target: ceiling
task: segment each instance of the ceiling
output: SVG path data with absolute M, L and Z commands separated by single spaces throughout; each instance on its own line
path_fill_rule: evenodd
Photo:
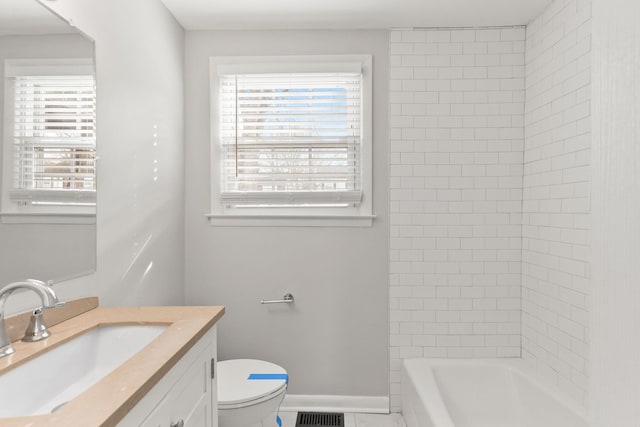
M 553 0 L 161 0 L 186 30 L 237 29 L 362 29 L 385 28 L 430 27 L 464 27 L 522 25 L 527 24 L 540 13 Z
M 76 31 L 63 20 L 40 4 L 35 0 L 0 0 L 0 36 L 13 35 L 75 33 Z

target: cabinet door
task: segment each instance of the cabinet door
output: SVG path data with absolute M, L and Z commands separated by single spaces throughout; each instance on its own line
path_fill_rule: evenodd
M 118 425 L 118 427 L 173 427 L 182 425 L 184 427 L 217 427 L 217 415 L 216 380 L 212 378 L 211 372 L 216 356 L 216 331 L 214 327 L 189 351 Z
M 141 425 L 143 427 L 167 427 L 174 426 L 195 427 L 211 427 L 211 401 L 210 397 L 211 385 L 210 369 L 211 363 L 211 346 L 207 346 L 206 350 L 191 364 L 176 383 L 168 392 Z
M 170 392 L 164 400 L 169 408 L 170 415 L 168 419 L 170 423 L 177 423 L 182 420 L 184 427 L 190 427 L 211 426 L 211 404 L 210 397 L 211 381 L 210 372 L 211 360 L 209 357 L 200 359 L 190 367 L 186 374 Z
M 199 359 L 200 365 L 194 367 L 188 371 L 184 378 L 184 389 L 178 384 L 174 389 L 176 397 L 172 405 L 171 422 L 179 426 L 179 421 L 183 420 L 184 427 L 218 427 L 217 412 L 217 382 L 215 365 L 217 358 L 216 331 L 215 327 L 210 336 L 210 345 L 207 349 L 207 357 Z

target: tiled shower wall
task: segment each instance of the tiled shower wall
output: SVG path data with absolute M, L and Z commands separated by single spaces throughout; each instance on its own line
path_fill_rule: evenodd
M 391 308 L 391 410 L 400 410 L 400 360 L 409 357 L 518 357 L 521 353 L 521 239 L 525 80 L 525 28 L 512 28 L 453 30 L 391 30 L 390 192 L 391 226 L 390 298 Z
M 588 319 L 590 229 L 590 130 L 591 0 L 557 0 L 527 28 L 526 69 L 526 93 L 523 213 L 523 253 L 522 299 L 523 357 L 534 365 L 539 373 L 579 402 L 586 404 L 588 348 Z

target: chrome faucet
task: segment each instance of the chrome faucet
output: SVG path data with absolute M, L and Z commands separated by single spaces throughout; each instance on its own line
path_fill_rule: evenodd
M 32 290 L 38 294 L 41 300 L 42 306 L 34 310 L 29 326 L 25 334 L 25 341 L 35 341 L 43 339 L 50 335 L 42 319 L 42 311 L 46 309 L 58 307 L 65 304 L 59 301 L 53 289 L 48 285 L 41 281 L 32 279 L 28 280 L 9 284 L 0 289 L 0 358 L 12 354 L 14 350 L 7 332 L 4 320 L 5 303 L 7 299 L 15 290 L 22 289 Z

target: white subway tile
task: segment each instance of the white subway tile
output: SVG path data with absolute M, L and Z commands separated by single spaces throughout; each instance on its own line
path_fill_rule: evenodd
M 451 42 L 471 42 L 475 41 L 476 37 L 476 31 L 472 29 L 463 29 L 459 30 L 451 30 Z
M 425 42 L 426 38 L 425 33 L 425 31 L 424 31 L 405 30 L 401 32 L 401 41 L 403 42 L 414 43 L 418 43 Z
M 446 29 L 432 29 L 426 31 L 426 36 L 427 42 L 432 43 L 447 43 L 451 41 L 451 31 Z
M 393 321 L 391 353 L 392 379 L 392 401 L 397 402 L 399 358 L 420 352 L 425 356 L 448 357 L 513 357 L 520 354 L 520 257 L 522 222 L 524 127 L 524 49 L 525 29 L 520 27 L 511 29 L 453 30 L 396 30 L 391 32 L 393 64 L 391 71 L 392 104 L 390 110 L 392 130 L 390 178 L 391 186 L 391 245 L 390 282 L 400 288 L 392 294 Z M 571 114 L 575 117 L 583 113 L 576 108 Z M 564 83 L 554 90 L 561 95 Z M 562 173 L 554 178 L 562 185 Z
M 501 33 L 505 29 L 477 29 L 476 32 L 476 40 L 481 41 L 497 41 L 501 40 Z

